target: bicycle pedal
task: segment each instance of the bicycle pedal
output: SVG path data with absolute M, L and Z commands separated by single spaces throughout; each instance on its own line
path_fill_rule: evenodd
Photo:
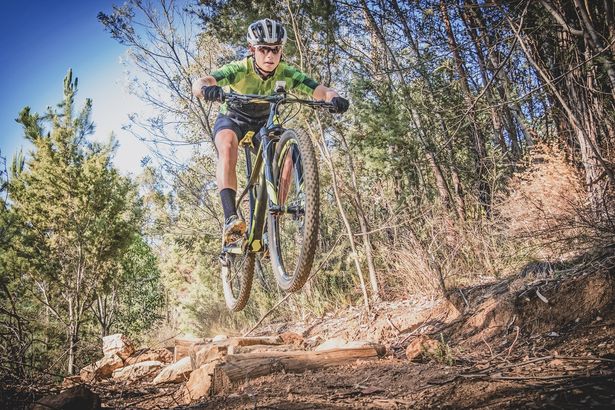
M 241 237 L 234 241 L 226 243 L 223 246 L 223 253 L 227 253 L 238 254 L 243 252 L 243 238 Z

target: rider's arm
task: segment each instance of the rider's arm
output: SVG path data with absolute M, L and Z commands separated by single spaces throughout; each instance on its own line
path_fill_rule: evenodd
M 330 102 L 334 97 L 338 97 L 340 95 L 334 90 L 318 83 L 296 68 L 292 66 L 284 64 L 283 67 L 285 77 L 290 80 L 290 88 L 295 89 L 307 95 L 311 96 L 314 100 Z
M 202 89 L 203 87 L 208 86 L 217 85 L 217 83 L 216 79 L 212 76 L 204 76 L 206 77 L 199 78 L 193 81 L 192 88 L 192 92 L 195 97 L 198 97 L 203 98 Z
M 211 86 L 215 85 L 222 86 L 233 84 L 245 76 L 247 60 L 241 60 L 232 62 L 223 66 L 211 73 L 211 75 L 205 76 L 194 81 L 192 87 L 193 94 L 197 97 L 203 97 L 202 92 L 202 88 L 205 86 Z

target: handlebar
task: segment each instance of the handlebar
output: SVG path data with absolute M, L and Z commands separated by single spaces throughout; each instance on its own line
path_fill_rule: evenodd
M 301 99 L 289 96 L 285 93 L 279 93 L 267 96 L 263 95 L 247 94 L 240 94 L 232 92 L 224 93 L 223 101 L 236 102 L 244 104 L 249 103 L 268 103 L 277 105 L 280 104 L 299 103 L 314 108 L 323 108 L 327 109 L 334 108 L 336 107 L 330 102 L 311 100 Z

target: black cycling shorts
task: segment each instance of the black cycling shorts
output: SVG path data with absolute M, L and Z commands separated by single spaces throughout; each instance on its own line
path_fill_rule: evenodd
M 264 121 L 249 121 L 230 115 L 219 113 L 214 125 L 213 134 L 214 141 L 218 132 L 225 129 L 232 130 L 236 135 L 240 142 L 248 131 L 254 131 L 256 135 L 266 122 L 266 118 Z

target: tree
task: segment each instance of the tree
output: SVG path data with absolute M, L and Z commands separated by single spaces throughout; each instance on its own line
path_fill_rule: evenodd
M 16 246 L 22 259 L 22 274 L 33 286 L 32 295 L 43 304 L 50 317 L 59 322 L 65 332 L 67 348 L 67 370 L 70 375 L 74 372 L 81 325 L 98 289 L 115 275 L 115 260 L 131 242 L 140 218 L 139 203 L 134 185 L 110 166 L 115 144 L 111 140 L 106 144 L 88 142 L 87 137 L 95 128 L 90 119 L 92 102 L 89 98 L 79 113 L 75 115 L 74 99 L 77 91 L 77 80 L 70 69 L 64 80 L 64 98 L 56 110 L 50 108 L 45 116 L 41 117 L 26 107 L 21 111 L 18 121 L 23 125 L 26 138 L 33 144 L 34 148 L 24 167 L 10 180 L 10 198 L 21 223 L 21 235 Z M 45 132 L 44 125 L 50 125 L 51 131 Z
M 157 259 L 150 247 L 141 235 L 135 235 L 132 243 L 119 260 L 118 266 L 119 274 L 105 283 L 102 289 L 97 292 L 96 302 L 93 308 L 96 317 L 101 327 L 101 336 L 108 335 L 114 325 L 123 333 L 136 336 L 149 329 L 161 316 L 161 310 L 164 301 Z
M 596 213 L 608 217 L 615 187 L 615 168 L 613 164 L 612 142 L 615 138 L 615 124 L 613 120 L 615 89 L 615 8 L 610 1 L 582 2 L 578 0 L 541 0 L 527 4 L 529 21 L 527 27 L 520 27 L 513 14 L 507 19 L 529 61 L 538 73 L 552 100 L 551 111 L 558 133 L 579 157 L 579 162 L 584 169 L 588 196 Z M 514 11 L 517 1 L 508 1 L 510 9 Z
M 27 327 L 27 321 L 24 317 L 20 304 L 22 293 L 19 288 L 17 279 L 12 268 L 14 257 L 11 251 L 12 240 L 18 235 L 16 215 L 9 207 L 7 202 L 8 180 L 8 175 L 5 158 L 0 155 L 0 357 L 7 366 L 0 371 L 7 372 L 16 377 L 21 377 L 25 374 L 26 350 L 31 340 Z M 15 163 L 20 163 L 19 159 Z

